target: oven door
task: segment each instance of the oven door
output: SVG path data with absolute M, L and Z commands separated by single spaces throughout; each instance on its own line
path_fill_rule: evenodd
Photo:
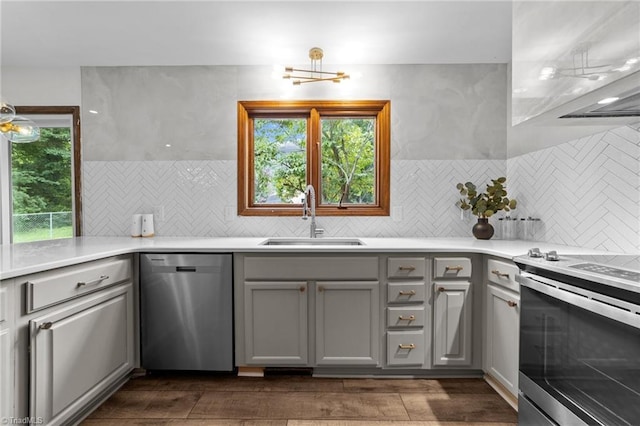
M 577 287 L 527 273 L 521 273 L 520 372 L 519 376 L 520 396 L 556 423 L 562 425 L 594 424 L 599 425 L 637 425 L 640 419 L 640 306 Z M 527 420 L 521 416 L 521 425 L 527 424 Z

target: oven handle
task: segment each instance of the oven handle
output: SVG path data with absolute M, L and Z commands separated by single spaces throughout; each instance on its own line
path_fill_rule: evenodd
M 521 285 L 567 303 L 589 311 L 626 324 L 632 327 L 640 329 L 640 306 L 599 294 L 583 289 L 579 289 L 570 285 L 536 275 L 521 271 L 519 280 Z M 524 302 L 522 309 L 526 309 Z

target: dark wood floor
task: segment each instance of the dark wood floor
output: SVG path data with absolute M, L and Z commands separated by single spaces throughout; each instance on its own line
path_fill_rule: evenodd
M 437 425 L 516 425 L 517 413 L 481 379 L 349 379 L 315 378 L 304 376 L 278 376 L 261 378 L 182 374 L 153 374 L 133 378 L 85 420 L 81 425 L 195 425 L 326 426 Z

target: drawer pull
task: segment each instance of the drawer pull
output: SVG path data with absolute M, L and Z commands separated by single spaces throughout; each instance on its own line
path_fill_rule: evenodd
M 411 265 L 409 266 L 400 266 L 399 265 L 398 270 L 403 271 L 413 271 L 417 268 L 415 266 L 411 266 Z
M 459 266 L 445 266 L 445 272 L 452 271 L 458 271 L 458 272 L 463 270 L 464 269 L 463 266 L 457 265 Z
M 301 286 L 300 285 L 299 290 L 301 293 L 305 292 L 306 289 L 305 286 Z M 321 291 L 320 288 L 319 291 Z
M 400 344 L 398 345 L 399 349 L 410 350 L 415 349 L 416 347 L 416 345 L 412 343 L 410 344 Z
M 507 302 L 508 306 L 514 308 L 512 307 L 517 307 L 518 303 L 510 300 L 508 301 Z
M 437 290 L 438 292 L 442 292 L 441 293 L 446 291 L 447 290 L 443 287 L 438 287 Z
M 47 330 L 51 328 L 53 324 L 52 322 L 46 322 L 39 325 L 38 328 L 42 330 Z
M 505 277 L 505 278 L 509 279 L 509 274 L 507 273 L 503 273 L 498 270 L 492 270 L 491 273 L 495 275 L 499 278 Z
M 415 290 L 404 291 L 406 290 L 401 290 L 400 292 L 399 290 L 399 295 L 404 296 L 408 295 L 409 296 L 417 295 Z
M 399 321 L 415 321 L 415 315 L 411 315 L 407 317 L 405 317 L 402 315 L 401 314 L 398 318 Z
M 77 288 L 78 288 L 95 285 L 99 284 L 103 281 L 109 279 L 109 275 L 102 275 L 97 279 L 92 281 L 86 282 L 78 282 L 77 284 Z

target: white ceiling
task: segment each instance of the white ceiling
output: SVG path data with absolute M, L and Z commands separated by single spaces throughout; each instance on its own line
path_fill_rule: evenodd
M 324 49 L 324 64 L 419 64 L 442 63 L 508 63 L 511 57 L 511 1 L 495 1 L 333 1 L 121 1 L 62 1 L 0 0 L 2 66 L 46 67 L 71 66 L 184 65 L 238 65 L 307 64 L 309 48 L 316 46 Z

